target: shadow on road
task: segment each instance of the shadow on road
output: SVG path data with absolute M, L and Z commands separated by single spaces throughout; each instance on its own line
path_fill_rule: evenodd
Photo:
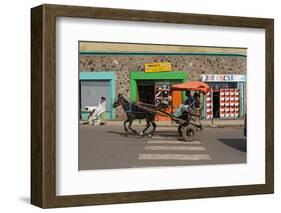
M 114 131 L 107 131 L 107 133 L 119 135 L 124 137 L 127 136 L 138 136 L 134 134 L 133 133 L 129 132 L 126 134 L 124 133 L 126 132 Z
M 114 134 L 124 137 L 131 137 L 142 138 L 146 136 L 150 133 L 150 131 L 146 132 L 143 136 L 141 136 L 131 133 L 133 132 L 129 132 L 126 134 L 125 132 L 119 131 L 107 131 L 107 133 Z M 179 135 L 174 132 L 173 133 L 171 132 L 160 132 L 156 131 L 154 135 L 154 136 L 169 137 L 175 137 L 175 138 Z
M 244 138 L 233 139 L 229 138 L 218 138 L 218 140 L 222 142 L 224 144 L 240 151 L 245 152 L 247 151 L 247 146 L 246 139 Z

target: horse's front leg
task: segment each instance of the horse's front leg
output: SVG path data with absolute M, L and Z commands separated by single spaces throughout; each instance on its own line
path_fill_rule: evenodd
M 132 126 L 131 128 L 133 121 L 133 119 L 130 119 L 129 124 L 129 126 L 128 126 L 131 131 L 135 134 L 138 134 L 136 130 L 132 129 Z
M 126 125 L 129 121 L 129 119 L 125 120 L 123 124 L 125 132 L 126 137 L 128 134 L 128 130 L 126 126 Z

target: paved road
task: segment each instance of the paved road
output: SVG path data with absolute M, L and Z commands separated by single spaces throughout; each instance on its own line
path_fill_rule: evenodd
M 179 140 L 176 127 L 158 127 L 155 134 L 152 138 L 130 135 L 125 138 L 123 128 L 118 126 L 84 126 L 80 125 L 79 150 L 79 170 L 103 169 L 124 168 L 160 166 L 206 165 L 207 164 L 223 164 L 246 163 L 246 139 L 243 135 L 243 128 L 207 128 L 198 134 L 198 140 L 191 142 L 186 142 Z M 139 132 L 141 127 L 136 128 Z

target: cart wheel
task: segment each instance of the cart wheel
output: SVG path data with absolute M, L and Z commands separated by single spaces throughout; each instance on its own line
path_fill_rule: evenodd
M 182 136 L 185 141 L 190 142 L 195 140 L 197 135 L 195 128 L 194 128 L 190 126 L 185 126 L 184 128 L 183 126 L 182 132 Z

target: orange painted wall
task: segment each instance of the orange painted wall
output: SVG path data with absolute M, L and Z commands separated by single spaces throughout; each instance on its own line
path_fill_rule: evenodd
M 173 91 L 172 94 L 172 106 L 174 107 L 170 107 L 165 111 L 171 113 L 171 111 L 174 112 L 179 105 L 182 104 L 182 92 L 180 91 Z M 170 118 L 165 116 L 157 116 L 161 122 L 162 121 L 170 120 Z

